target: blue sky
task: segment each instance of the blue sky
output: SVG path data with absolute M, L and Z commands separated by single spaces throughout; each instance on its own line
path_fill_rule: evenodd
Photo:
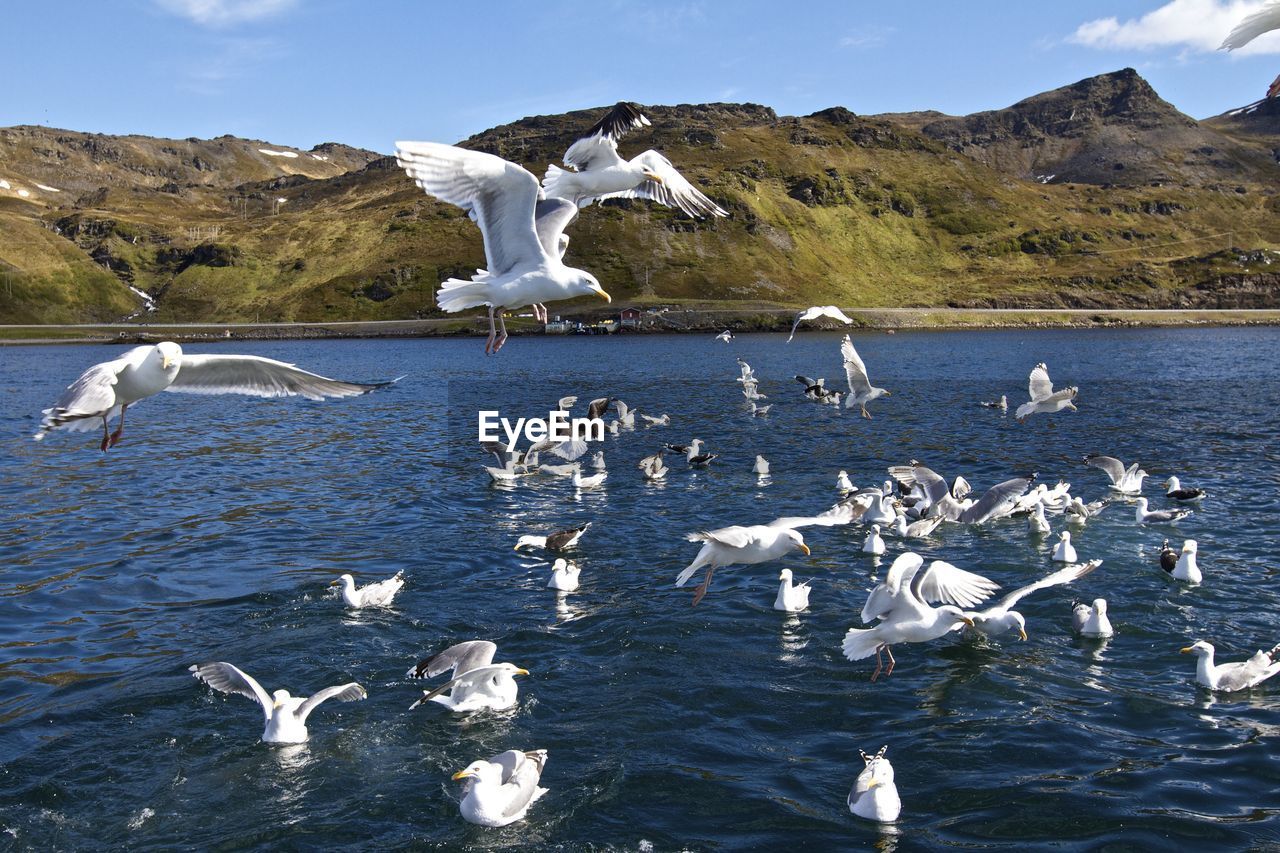
M 765 2 L 434 2 L 427 0 L 117 0 L 6 4 L 6 45 L 0 53 L 0 125 L 39 124 L 89 131 L 175 137 L 232 134 L 305 148 L 331 140 L 389 152 L 395 139 L 455 140 L 521 116 L 604 105 L 623 99 L 649 104 L 744 101 L 766 104 L 785 114 L 803 114 L 837 104 L 863 114 L 933 108 L 955 114 L 1001 107 L 1038 92 L 1126 66 L 1136 67 L 1166 99 L 1193 116 L 1203 117 L 1256 100 L 1280 70 L 1280 33 L 1271 33 L 1235 55 L 1213 50 L 1234 21 L 1265 0 L 1079 0 L 1075 2 L 872 0 Z

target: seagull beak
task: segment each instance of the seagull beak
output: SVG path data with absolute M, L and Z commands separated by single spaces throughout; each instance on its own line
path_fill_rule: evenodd
M 162 359 L 162 369 L 167 370 L 173 363 L 169 357 L 165 356 Z
M 516 675 L 523 675 L 527 676 L 531 673 L 527 670 L 522 668 L 517 668 L 513 674 Z
M 806 544 L 802 543 L 797 547 L 803 551 L 805 555 L 811 555 L 811 550 Z
M 340 582 L 339 580 L 335 580 L 330 582 L 329 587 L 339 586 Z
M 1180 653 L 1185 654 L 1193 652 L 1191 647 L 1186 647 L 1181 649 L 1180 648 Z
M 875 787 L 879 784 L 879 780 L 873 779 L 868 783 L 867 789 L 868 791 Z
M 644 176 L 649 180 L 661 185 L 665 185 L 665 182 L 661 176 L 655 173 L 649 173 Z
M 974 623 L 972 619 L 968 617 L 964 617 L 962 616 L 960 620 L 970 628 L 974 627 Z
M 611 298 L 609 294 L 600 287 L 599 286 L 595 286 L 591 288 L 593 292 L 600 296 L 606 300 L 606 302 L 611 302 Z
M 451 779 L 454 781 L 459 781 L 465 778 L 470 778 L 475 775 L 469 770 L 462 770 L 452 775 Z
M 1025 641 L 1028 639 L 1028 636 L 1023 628 L 1019 628 L 1020 640 Z
M 885 390 L 883 396 L 892 396 L 891 392 Z

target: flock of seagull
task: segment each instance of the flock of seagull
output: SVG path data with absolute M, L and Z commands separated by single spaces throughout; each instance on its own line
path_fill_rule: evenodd
M 508 338 L 502 311 L 528 306 L 545 322 L 547 302 L 591 294 L 610 299 L 592 274 L 565 266 L 566 230 L 581 207 L 608 198 L 647 198 L 695 216 L 726 214 L 654 150 L 624 161 L 617 143 L 626 132 L 651 124 L 634 105 L 621 102 L 564 153 L 564 169 L 551 164 L 542 182 L 523 168 L 493 155 L 430 142 L 397 142 L 400 166 L 430 195 L 460 207 L 478 224 L 484 239 L 486 266 L 468 280 L 450 279 L 440 289 L 437 302 L 447 313 L 487 305 L 490 327 L 485 352 L 497 353 Z M 915 460 L 889 468 L 890 479 L 875 488 L 856 488 L 844 470 L 835 477 L 840 500 L 820 514 L 691 532 L 686 538 L 700 549 L 674 582 L 680 588 L 703 572 L 692 599 L 695 606 L 706 596 L 717 568 L 772 562 L 794 552 L 810 554 L 802 529 L 864 524 L 869 528 L 861 551 L 877 557 L 886 552 L 885 533 L 906 542 L 931 537 L 943 524 L 982 525 L 1017 516 L 1026 518 L 1030 537 L 1050 534 L 1050 514 L 1082 526 L 1116 500 L 1133 500 L 1136 524 L 1175 524 L 1192 512 L 1178 504 L 1203 500 L 1204 492 L 1168 478 L 1165 495 L 1175 506 L 1153 510 L 1141 493 L 1146 471 L 1108 456 L 1090 456 L 1084 461 L 1109 476 L 1111 498 L 1089 503 L 1071 495 L 1069 484 L 1034 486 L 1036 475 L 1016 476 L 977 494 L 962 476 L 949 481 Z M 1000 585 L 976 573 L 908 551 L 897 556 L 866 598 L 859 627 L 848 628 L 840 647 L 849 660 L 878 659 L 871 681 L 893 674 L 895 645 L 931 642 L 960 629 L 996 636 L 1014 633 L 1027 640 L 1026 621 L 1015 605 L 1039 590 L 1080 581 L 1101 566 L 1101 558 L 1080 562 L 1068 531 L 1062 530 L 1051 559 L 1067 565 L 990 603 Z M 161 391 L 318 399 L 361 395 L 397 382 L 358 383 L 330 379 L 286 363 L 254 356 L 185 354 L 176 343 L 136 347 L 85 371 L 44 414 L 35 440 L 54 430 L 80 431 L 101 428 L 103 452 L 121 441 L 127 408 Z M 413 679 L 449 678 L 424 691 L 411 709 L 434 702 L 459 715 L 510 707 L 519 699 L 516 678 L 529 672 L 510 662 L 495 662 L 498 646 L 484 639 L 452 645 L 408 670 Z M 546 790 L 539 784 L 549 756 L 545 750 L 509 750 L 467 766 L 451 778 L 465 783 L 459 810 L 466 821 L 493 828 L 519 821 Z M 301 699 L 282 689 L 269 693 L 251 676 L 228 662 L 194 664 L 189 671 L 210 688 L 256 700 L 264 714 L 264 743 L 304 743 L 309 715 L 326 700 L 361 701 L 368 693 L 357 682 L 333 686 Z M 484 469 L 496 484 L 511 487 L 534 474 L 568 478 L 575 489 L 603 489 L 608 476 L 602 451 L 591 456 L 592 474 L 583 473 L 586 441 L 539 442 L 523 449 L 498 443 L 483 445 L 498 461 Z M 1197 656 L 1196 681 L 1212 691 L 1246 690 L 1280 672 L 1280 645 L 1240 662 L 1215 664 L 1213 646 L 1201 640 L 1181 651 Z M 869 420 L 867 405 L 891 393 L 872 384 L 865 364 L 847 334 L 839 345 L 847 389 L 830 389 L 824 379 L 795 375 L 810 402 L 859 410 Z M 875 821 L 894 822 L 902 805 L 884 748 L 867 756 L 847 800 L 852 814 Z M 556 556 L 546 586 L 565 594 L 578 589 L 581 569 L 563 556 L 579 547 L 591 524 L 519 537 L 515 549 L 542 549 Z M 1015 410 L 1020 423 L 1035 415 L 1076 410 L 1077 387 L 1054 390 L 1046 365 L 1038 363 L 1029 374 L 1028 400 Z M 348 608 L 389 607 L 405 583 L 402 574 L 362 586 L 348 573 L 333 583 Z M 684 444 L 666 444 L 637 464 L 645 481 L 662 480 L 670 470 L 663 454 L 680 454 L 689 468 L 707 467 L 719 457 L 695 437 Z M 643 415 L 613 396 L 591 400 L 587 417 L 602 419 L 612 410 L 611 434 L 671 425 L 670 415 Z M 1175 552 L 1165 539 L 1159 564 L 1173 579 L 1192 584 L 1203 581 L 1194 539 Z M 1113 634 L 1104 598 L 1073 607 L 1072 628 L 1080 636 L 1102 638 Z M 796 584 L 790 569 L 783 568 L 773 607 L 794 614 L 810 607 L 812 582 Z M 752 367 L 739 357 L 739 382 L 751 417 L 768 417 L 770 410 Z M 854 322 L 835 306 L 815 306 L 797 314 L 788 342 L 802 323 L 827 318 L 850 326 Z M 751 472 L 763 480 L 771 475 L 769 461 L 758 454 Z M 556 405 L 568 413 L 578 400 L 567 396 Z M 1006 411 L 1007 397 L 981 405 Z M 715 338 L 729 344 L 735 337 L 727 330 Z M 541 460 L 547 454 L 566 464 Z

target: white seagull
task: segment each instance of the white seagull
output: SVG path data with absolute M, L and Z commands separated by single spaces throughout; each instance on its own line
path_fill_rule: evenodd
M 348 608 L 386 607 L 391 605 L 395 596 L 404 585 L 403 571 L 399 571 L 392 577 L 357 588 L 353 576 L 349 574 L 344 574 L 330 584 L 330 586 L 341 586 L 341 598 Z
M 1190 539 L 1184 540 L 1181 553 L 1175 552 L 1169 545 L 1167 538 L 1163 543 L 1160 555 L 1161 568 L 1175 579 L 1181 581 L 1193 584 L 1198 584 L 1202 582 L 1203 576 L 1197 562 L 1197 541 Z
M 923 557 L 908 551 L 897 558 L 886 573 L 884 580 L 870 592 L 861 613 L 862 622 L 869 623 L 875 619 L 882 620 L 869 629 L 849 628 L 844 638 L 841 650 L 849 660 L 854 661 L 877 655 L 877 667 L 870 680 L 875 681 L 883 669 L 882 653 L 887 653 L 889 664 L 886 677 L 891 674 L 896 663 L 891 650 L 893 644 L 925 642 L 938 638 L 964 625 L 973 626 L 973 621 L 961 608 L 975 606 L 993 593 L 999 586 L 988 579 L 935 559 L 923 572 Z M 938 607 L 930 606 L 934 602 L 949 602 Z
M 731 342 L 734 338 L 734 336 L 730 330 L 726 330 L 716 335 L 715 340 L 727 343 Z
M 1174 524 L 1192 514 L 1191 510 L 1184 509 L 1160 510 L 1148 511 L 1148 501 L 1145 497 L 1137 498 L 1135 506 L 1135 518 L 1137 523 L 1144 524 L 1149 522 Z
M 887 745 L 874 756 L 869 756 L 864 752 L 860 752 L 865 766 L 858 776 L 847 798 L 847 804 L 851 813 L 865 819 L 885 823 L 895 822 L 901 813 L 901 801 L 894 780 L 894 770 L 885 755 Z
M 1023 423 L 1030 415 L 1038 413 L 1052 413 L 1067 409 L 1077 411 L 1073 401 L 1079 392 L 1075 386 L 1065 388 L 1055 392 L 1045 364 L 1040 362 L 1032 370 L 1029 377 L 1029 391 L 1030 401 L 1018 407 L 1014 415 Z
M 39 442 L 52 430 L 89 431 L 101 423 L 104 434 L 100 445 L 103 452 L 121 440 L 127 407 L 163 391 L 198 394 L 237 394 L 267 398 L 299 395 L 312 400 L 358 396 L 397 382 L 355 383 L 330 379 L 279 361 L 258 356 L 186 354 L 178 344 L 169 341 L 132 348 L 115 359 L 92 366 L 70 385 L 53 407 L 44 410 L 40 428 L 32 437 Z M 113 433 L 109 431 L 109 419 L 119 414 L 119 426 Z
M 1196 678 L 1197 683 L 1213 691 L 1230 692 L 1247 690 L 1269 679 L 1280 671 L 1280 644 L 1265 652 L 1258 650 L 1249 660 L 1215 665 L 1214 660 L 1215 646 L 1205 641 L 1197 641 L 1191 646 L 1180 649 L 1181 653 L 1198 655 Z
M 308 698 L 294 697 L 286 690 L 278 690 L 270 694 L 254 679 L 230 663 L 220 661 L 193 665 L 189 669 L 193 676 L 218 691 L 241 695 L 259 702 L 267 722 L 261 740 L 267 743 L 292 744 L 305 743 L 308 739 L 306 722 L 311 712 L 326 700 L 354 701 L 366 699 L 367 694 L 364 688 L 355 682 L 323 689 Z
M 853 325 L 853 320 L 846 315 L 836 306 L 814 306 L 803 310 L 796 315 L 790 335 L 786 342 L 791 342 L 800 323 L 824 317 L 836 320 L 846 325 Z
M 658 480 L 664 478 L 669 470 L 663 461 L 663 452 L 660 450 L 652 455 L 641 459 L 638 465 L 646 480 Z
M 719 567 L 737 564 L 752 565 L 777 559 L 794 550 L 798 550 L 809 556 L 811 552 L 797 528 L 809 526 L 832 526 L 849 524 L 858 517 L 865 508 L 851 503 L 839 503 L 820 515 L 811 517 L 781 517 L 764 525 L 732 526 L 689 534 L 686 541 L 703 543 L 702 547 L 689 566 L 680 573 L 676 581 L 676 587 L 683 587 L 701 567 L 706 569 L 704 580 L 696 589 L 693 601 L 694 606 L 705 596 L 715 569 Z
M 776 610 L 789 613 L 798 613 L 808 608 L 811 589 L 810 583 L 806 582 L 797 585 L 793 583 L 793 575 L 790 569 L 783 568 L 779 574 L 780 586 L 773 607 Z
M 872 525 L 871 530 L 864 539 L 862 547 L 862 553 L 879 556 L 885 553 L 886 545 L 881 535 L 881 529 L 879 525 Z
M 764 477 L 770 474 L 770 465 L 767 459 L 761 455 L 757 455 L 755 463 L 753 467 L 753 473 L 757 474 L 760 477 Z
M 455 644 L 429 659 L 423 660 L 408 670 L 407 676 L 418 679 L 433 678 L 451 669 L 450 679 L 432 690 L 424 691 L 423 696 L 410 706 L 410 711 L 427 702 L 436 702 L 457 713 L 466 713 L 485 709 L 500 710 L 515 706 L 518 695 L 518 687 L 513 677 L 519 675 L 529 675 L 529 671 L 509 663 L 492 663 L 498 647 L 490 641 L 476 640 Z
M 709 215 L 724 217 L 727 213 L 691 184 L 664 155 L 654 150 L 647 150 L 628 161 L 621 159 L 617 149 L 618 140 L 627 132 L 651 124 L 634 103 L 620 102 L 566 151 L 562 159 L 568 170 L 550 164 L 542 184 L 549 198 L 566 199 L 580 207 L 609 198 L 643 198 L 676 208 L 693 218 Z
M 838 491 L 846 494 L 855 490 L 845 470 L 839 470 L 836 480 L 836 487 Z
M 1105 599 L 1099 598 L 1093 601 L 1092 605 L 1081 603 L 1076 604 L 1073 609 L 1073 628 L 1076 633 L 1084 637 L 1093 638 L 1108 638 L 1114 635 L 1113 627 L 1107 615 L 1107 603 Z
M 602 485 L 607 478 L 608 474 L 606 470 L 584 477 L 581 473 L 581 465 L 576 465 L 572 477 L 572 483 L 577 488 L 593 488 Z
M 1069 532 L 1064 530 L 1060 534 L 1059 541 L 1055 546 L 1052 555 L 1052 560 L 1058 562 L 1075 563 L 1077 560 L 1077 552 L 1071 542 L 1071 537 Z
M 562 558 L 556 558 L 552 568 L 552 575 L 547 585 L 548 588 L 564 592 L 576 591 L 580 584 L 580 568 Z
M 1094 454 L 1084 457 L 1085 464 L 1099 469 L 1106 473 L 1111 482 L 1109 488 L 1114 491 L 1124 495 L 1137 495 L 1141 493 L 1143 481 L 1148 476 L 1147 472 L 1140 467 L 1139 463 L 1135 462 L 1126 468 L 1118 458 Z
M 451 777 L 454 781 L 467 780 L 459 807 L 462 817 L 468 822 L 487 827 L 501 827 L 523 819 L 531 805 L 548 791 L 539 786 L 540 777 L 548 758 L 546 750 L 528 751 L 509 750 L 486 761 L 477 760 Z
M 870 385 L 866 367 L 853 345 L 850 336 L 846 335 L 841 343 L 841 351 L 848 384 L 850 390 L 845 399 L 845 408 L 852 408 L 855 404 L 860 407 L 862 416 L 868 419 L 872 418 L 866 408 L 866 403 L 883 396 L 891 396 L 889 391 Z
M 1050 574 L 1031 584 L 1017 589 L 1001 598 L 993 605 L 980 611 L 969 612 L 965 614 L 971 618 L 975 629 L 987 635 L 994 635 L 1010 631 L 1017 630 L 1022 641 L 1027 639 L 1024 616 L 1012 607 L 1020 600 L 1038 590 L 1069 583 L 1090 573 L 1102 564 L 1102 560 L 1098 559 L 1084 564 L 1069 566 Z
M 561 199 L 543 199 L 537 179 L 522 167 L 490 154 L 429 142 L 397 142 L 397 161 L 426 193 L 466 211 L 476 220 L 484 239 L 486 267 L 469 280 L 449 278 L 437 291 L 437 303 L 442 310 L 452 313 L 487 304 L 490 329 L 485 353 L 496 353 L 508 339 L 501 311 L 532 305 L 538 318 L 545 321 L 545 302 L 593 294 L 612 301 L 593 275 L 562 263 L 562 238 L 564 229 L 577 217 L 577 206 Z M 501 325 L 500 333 L 494 326 L 495 310 Z

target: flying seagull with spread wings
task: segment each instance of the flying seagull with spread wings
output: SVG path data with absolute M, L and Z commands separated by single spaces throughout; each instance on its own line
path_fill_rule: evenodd
M 803 310 L 796 315 L 790 335 L 787 340 L 788 344 L 792 340 L 801 322 L 827 317 L 852 326 L 853 320 L 846 315 L 836 306 L 827 306 L 814 306 Z
M 117 358 L 91 367 L 69 386 L 54 406 L 44 410 L 41 425 L 33 437 L 37 442 L 53 430 L 89 431 L 101 423 L 103 436 L 100 447 L 103 452 L 120 441 L 123 432 L 125 413 L 129 406 L 163 391 L 199 394 L 237 394 L 260 397 L 302 396 L 312 400 L 357 396 L 398 381 L 361 384 L 330 379 L 277 360 L 251 355 L 187 355 L 177 343 L 164 342 L 130 349 Z M 109 431 L 109 420 L 118 414 L 120 423 L 114 433 Z
M 654 150 L 647 150 L 628 161 L 622 159 L 617 150 L 618 141 L 627 132 L 651 125 L 634 103 L 620 102 L 568 149 L 563 158 L 568 170 L 550 164 L 542 185 L 548 197 L 566 199 L 581 207 L 609 198 L 643 198 L 677 208 L 694 219 L 709 215 L 724 217 L 727 213 L 696 188 L 680 174 L 666 157 Z
M 566 242 L 563 232 L 577 216 L 577 206 L 562 199 L 545 198 L 535 176 L 518 165 L 489 154 L 431 142 L 397 142 L 397 161 L 426 193 L 465 210 L 477 223 L 485 240 L 486 268 L 467 280 L 449 278 L 440 287 L 436 300 L 441 309 L 451 314 L 477 306 L 489 306 L 489 332 L 485 353 L 497 353 L 508 338 L 501 311 L 534 305 L 535 313 L 545 323 L 545 302 L 595 294 L 611 302 L 593 274 L 564 265 L 562 258 Z M 501 330 L 495 329 L 495 311 Z
M 870 415 L 866 408 L 866 403 L 883 396 L 889 396 L 890 392 L 882 388 L 872 386 L 869 380 L 866 366 L 854 347 L 850 336 L 846 335 L 842 341 L 841 350 L 849 388 L 849 392 L 845 399 L 845 407 L 849 408 L 858 405 L 864 418 L 871 419 Z

